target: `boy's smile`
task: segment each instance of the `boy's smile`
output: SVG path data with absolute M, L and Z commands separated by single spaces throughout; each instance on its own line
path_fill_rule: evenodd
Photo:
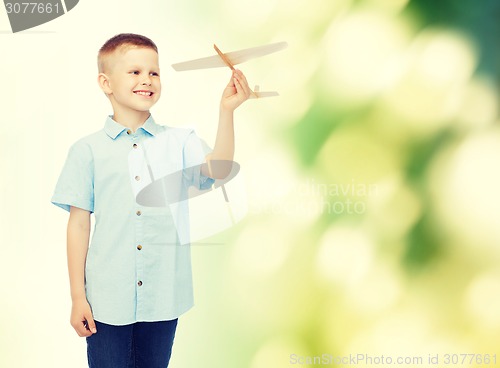
M 158 55 L 154 49 L 133 47 L 123 50 L 118 50 L 108 58 L 108 67 L 105 74 L 107 78 L 107 85 L 105 91 L 112 103 L 115 114 L 120 116 L 131 115 L 148 117 L 150 108 L 157 102 L 161 94 L 161 85 L 159 71 Z
M 145 90 L 141 90 L 137 91 L 134 91 L 135 94 L 143 96 L 148 98 L 152 98 L 153 92 Z

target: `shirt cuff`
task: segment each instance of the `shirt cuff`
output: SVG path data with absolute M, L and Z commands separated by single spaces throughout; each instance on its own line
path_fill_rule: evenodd
M 51 200 L 51 203 L 69 212 L 71 206 L 80 208 L 88 211 L 93 213 L 94 209 L 93 202 L 85 199 L 63 194 L 54 194 Z

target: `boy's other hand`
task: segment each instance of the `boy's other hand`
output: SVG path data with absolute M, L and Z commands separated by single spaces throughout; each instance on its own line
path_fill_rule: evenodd
M 233 111 L 240 105 L 249 98 L 252 92 L 244 75 L 240 70 L 235 69 L 232 74 L 231 78 L 228 84 L 224 90 L 221 101 L 221 109 L 229 111 Z
M 91 309 L 89 304 L 86 299 L 73 300 L 70 322 L 73 327 L 77 333 L 81 337 L 87 337 L 97 332 Z

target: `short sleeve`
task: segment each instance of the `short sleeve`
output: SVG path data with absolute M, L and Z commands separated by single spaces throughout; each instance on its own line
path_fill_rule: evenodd
M 77 207 L 86 210 L 90 212 L 94 212 L 94 168 L 92 152 L 89 146 L 80 141 L 74 144 L 70 149 L 65 163 L 56 185 L 54 193 L 51 200 L 53 204 L 69 212 L 71 206 Z
M 201 190 L 208 189 L 212 186 L 215 180 L 201 174 L 201 165 L 206 162 L 206 156 L 213 151 L 203 140 L 198 137 L 194 131 L 191 131 L 186 140 L 183 149 L 184 168 L 189 172 L 190 180 L 190 184 Z

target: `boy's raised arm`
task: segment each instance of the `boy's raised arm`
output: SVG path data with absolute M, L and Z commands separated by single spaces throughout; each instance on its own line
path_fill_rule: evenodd
M 90 306 L 86 298 L 85 289 L 85 263 L 89 243 L 90 231 L 90 212 L 76 207 L 71 206 L 70 211 L 70 215 L 67 228 L 67 250 L 68 266 L 72 303 L 72 308 L 70 321 L 72 326 L 81 337 L 92 335 L 96 330 Z
M 236 108 L 249 98 L 251 92 L 244 74 L 239 70 L 234 70 L 230 80 L 223 92 L 220 104 L 219 120 L 217 133 L 213 151 L 206 158 L 209 167 L 202 166 L 202 174 L 214 178 L 222 178 L 226 176 L 225 170 L 216 170 L 212 171 L 210 161 L 217 160 L 232 161 L 234 156 L 234 147 L 235 149 L 234 138 L 233 113 Z

